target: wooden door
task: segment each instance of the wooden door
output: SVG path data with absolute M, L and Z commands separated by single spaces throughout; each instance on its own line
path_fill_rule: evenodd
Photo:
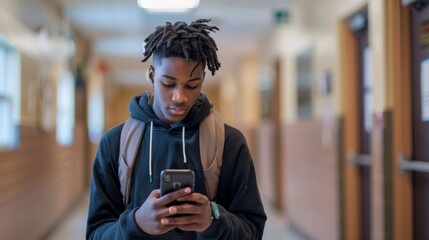
M 358 165 L 359 198 L 360 218 L 360 239 L 366 240 L 370 239 L 371 233 L 371 211 L 371 146 L 372 124 L 372 116 L 373 112 L 372 107 L 372 78 L 371 49 L 369 45 L 368 24 L 368 19 L 367 8 L 365 7 L 349 18 L 349 28 L 354 34 L 357 52 L 356 57 L 356 75 L 357 82 L 355 106 L 357 113 L 357 129 L 355 137 L 357 142 L 356 150 L 356 154 L 352 162 Z
M 353 59 L 355 71 L 350 73 L 356 76 L 347 76 L 348 78 L 355 79 L 356 83 L 356 87 L 350 90 L 354 92 L 351 96 L 354 96 L 354 104 L 350 106 L 355 113 L 355 128 L 352 132 L 356 133 L 349 136 L 356 143 L 351 150 L 356 153 L 348 160 L 354 164 L 357 171 L 356 180 L 358 184 L 355 185 L 358 199 L 356 203 L 359 210 L 359 216 L 355 217 L 358 222 L 355 227 L 359 235 L 353 238 L 366 240 L 370 239 L 371 233 L 371 175 L 371 146 L 372 124 L 372 116 L 373 112 L 372 105 L 372 79 L 371 49 L 369 45 L 368 18 L 367 7 L 364 7 L 351 16 L 348 20 L 348 26 L 353 35 L 356 52 Z
M 359 69 L 358 73 L 359 77 L 359 87 L 357 90 L 359 114 L 358 128 L 359 154 L 361 156 L 369 156 L 371 153 L 371 147 L 372 117 L 372 85 L 370 56 L 371 52 L 369 45 L 368 32 L 368 28 L 366 27 L 356 34 L 358 45 L 358 58 Z M 359 166 L 360 184 L 360 201 L 362 214 L 361 221 L 361 239 L 366 240 L 370 239 L 371 231 L 370 222 L 371 214 L 370 210 L 371 201 L 370 203 L 371 195 L 371 164 L 363 164 Z
M 429 162 L 429 6 L 418 9 L 412 9 L 411 16 L 412 70 L 412 102 L 413 118 L 412 122 L 413 134 L 413 155 L 412 159 L 424 162 Z M 414 238 L 418 240 L 421 239 L 429 239 L 429 173 L 417 172 L 413 172 L 413 211 L 414 233 Z

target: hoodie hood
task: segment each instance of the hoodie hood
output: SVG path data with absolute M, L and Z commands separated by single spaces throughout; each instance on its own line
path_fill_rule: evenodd
M 177 130 L 181 129 L 182 132 L 181 137 L 183 161 L 183 164 L 187 164 L 187 159 L 185 134 L 186 128 L 190 129 L 199 125 L 199 124 L 208 114 L 212 106 L 207 97 L 201 93 L 187 115 L 182 121 L 174 123 L 170 125 L 159 119 L 155 114 L 152 107 L 153 97 L 150 93 L 144 93 L 140 96 L 132 97 L 129 107 L 131 113 L 131 117 L 141 121 L 149 126 L 149 137 L 148 166 L 149 178 L 152 183 L 152 160 L 153 138 L 154 126 L 164 128 L 170 130 Z
M 208 114 L 212 107 L 212 105 L 205 94 L 201 93 L 189 112 L 185 118 L 181 121 L 170 125 L 164 122 L 157 117 L 154 112 L 152 107 L 153 99 L 153 95 L 150 93 L 143 93 L 142 95 L 133 97 L 129 105 L 129 110 L 131 114 L 131 117 L 139 120 L 144 122 L 148 125 L 151 121 L 155 126 L 163 126 L 169 129 L 179 128 L 183 127 L 190 128 L 197 126 Z

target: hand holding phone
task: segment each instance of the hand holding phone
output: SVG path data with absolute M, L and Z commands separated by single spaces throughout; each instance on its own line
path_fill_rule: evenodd
M 191 192 L 194 192 L 194 186 L 195 176 L 194 172 L 190 169 L 166 169 L 161 171 L 161 177 L 160 184 L 161 192 L 161 196 L 163 196 L 168 193 L 187 187 L 191 187 Z

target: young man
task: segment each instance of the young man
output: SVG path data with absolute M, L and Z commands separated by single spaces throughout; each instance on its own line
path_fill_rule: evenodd
M 131 117 L 140 120 L 146 124 L 133 169 L 129 202 L 124 205 L 118 174 L 118 161 L 122 124 L 108 131 L 101 140 L 94 164 L 90 195 L 90 203 L 87 227 L 87 239 L 234 239 L 241 240 L 262 238 L 266 218 L 257 185 L 252 159 L 244 137 L 238 130 L 225 124 L 224 148 L 219 178 L 217 194 L 212 203 L 207 196 L 206 178 L 210 173 L 203 171 L 199 149 L 199 124 L 211 111 L 212 106 L 201 90 L 205 77 L 205 67 L 213 74 L 221 67 L 216 55 L 217 45 L 209 34 L 219 28 L 207 25 L 208 20 L 198 20 L 189 24 L 182 22 L 160 26 L 145 40 L 146 44 L 143 62 L 152 56 L 153 64 L 148 71 L 148 77 L 153 89 L 153 94 L 145 93 L 132 99 L 129 106 Z M 192 193 L 189 187 L 180 189 L 162 196 L 160 192 L 160 172 L 165 169 L 192 169 L 195 174 L 195 187 Z

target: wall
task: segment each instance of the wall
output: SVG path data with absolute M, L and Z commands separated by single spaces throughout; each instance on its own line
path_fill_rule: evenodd
M 70 208 L 83 194 L 87 186 L 85 180 L 86 140 L 86 129 L 84 120 L 76 121 L 75 126 L 73 143 L 68 146 L 62 146 L 57 143 L 55 133 L 56 95 L 57 80 L 68 67 L 67 62 L 70 52 L 65 55 L 51 54 L 56 50 L 63 50 L 54 44 L 55 33 L 61 29 L 62 20 L 57 15 L 55 10 L 47 7 L 38 1 L 13 1 L 8 0 L 0 2 L 0 33 L 9 44 L 19 51 L 21 58 L 21 85 L 22 95 L 21 104 L 20 143 L 17 149 L 1 149 L 0 154 L 0 239 L 42 239 Z M 43 39 L 37 34 L 37 30 L 43 26 L 52 34 Z M 63 39 L 56 39 L 62 43 L 69 44 Z M 33 20 L 34 14 L 39 15 L 38 20 Z
M 21 127 L 21 143 L 19 149 L 0 152 L 0 239 L 29 239 L 42 239 L 48 232 L 61 218 L 81 195 L 86 187 L 84 183 L 84 157 L 83 146 L 84 130 L 82 125 L 77 125 L 75 132 L 74 143 L 70 146 L 60 146 L 56 141 L 54 132 L 50 133 L 44 133 L 37 128 L 31 127 Z
M 212 104 L 213 104 L 213 108 L 217 111 L 220 111 L 220 92 L 219 87 L 218 85 L 206 86 L 208 85 L 203 85 L 203 87 L 202 92 L 207 95 L 207 96 Z
M 286 212 L 291 224 L 302 232 L 311 239 L 339 239 L 339 235 L 340 231 L 339 226 L 339 202 L 337 164 L 337 145 L 336 130 L 334 129 L 329 137 L 325 136 L 322 122 L 318 121 L 301 121 L 295 124 L 289 125 L 285 129 L 287 134 L 284 140 L 286 147 L 285 151 L 286 159 L 285 173 L 287 185 L 286 188 Z
M 341 98 L 341 87 L 343 82 L 340 78 L 339 50 L 338 25 L 338 21 L 348 16 L 355 11 L 366 4 L 367 0 L 351 0 L 347 1 L 335 0 L 313 1 L 305 1 L 293 0 L 289 6 L 291 18 L 290 22 L 278 26 L 264 44 L 270 47 L 265 54 L 271 56 L 271 60 L 278 58 L 283 60 L 283 68 L 284 76 L 282 88 L 282 98 L 281 102 L 283 111 L 281 116 L 284 122 L 290 123 L 297 121 L 296 96 L 296 58 L 299 53 L 308 48 L 312 49 L 313 55 L 313 94 L 314 118 L 319 119 L 324 117 L 325 113 L 328 104 L 332 115 L 340 116 L 342 111 Z M 319 93 L 318 88 L 321 78 L 328 71 L 332 77 L 332 92 L 327 96 Z
M 238 117 L 239 113 L 238 108 L 239 107 L 238 103 L 239 95 L 237 77 L 232 74 L 228 74 L 221 79 L 220 88 L 220 105 L 219 103 L 220 108 L 220 112 L 225 122 L 231 125 L 236 125 L 238 122 Z
M 125 86 L 114 84 L 110 84 L 107 86 L 106 103 L 106 130 L 123 122 L 129 117 L 129 113 L 128 106 L 130 101 L 133 96 L 139 96 L 143 91 L 147 90 L 148 92 L 149 88 L 140 86 Z
M 283 165 L 286 213 L 287 219 L 296 229 L 311 239 L 342 239 L 344 229 L 342 224 L 341 167 L 345 160 L 341 154 L 341 138 L 338 134 L 342 132 L 342 117 L 344 110 L 342 95 L 345 79 L 341 79 L 340 44 L 338 23 L 345 18 L 366 4 L 366 0 L 344 1 L 336 0 L 314 1 L 298 1 L 291 1 L 290 10 L 291 21 L 281 25 L 272 33 L 271 38 L 265 45 L 271 47 L 267 54 L 273 59 L 281 59 L 283 73 L 280 96 L 282 127 L 282 142 L 284 151 L 282 159 Z M 312 52 L 311 69 L 312 83 L 311 87 L 313 112 L 311 118 L 300 119 L 297 114 L 297 56 L 307 49 Z M 331 78 L 331 92 L 324 92 L 319 88 L 321 79 L 328 74 Z M 269 178 L 267 170 L 261 179 Z

